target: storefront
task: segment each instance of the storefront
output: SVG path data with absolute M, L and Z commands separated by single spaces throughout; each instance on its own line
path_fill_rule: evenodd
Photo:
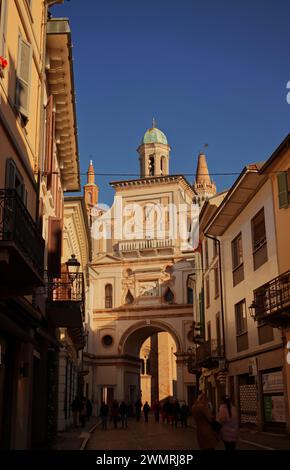
M 281 369 L 276 369 L 278 370 L 266 371 L 261 374 L 262 385 L 263 401 L 263 414 L 264 426 L 265 430 L 274 430 L 285 429 L 286 425 L 286 412 L 284 391 L 283 380 L 283 374 Z

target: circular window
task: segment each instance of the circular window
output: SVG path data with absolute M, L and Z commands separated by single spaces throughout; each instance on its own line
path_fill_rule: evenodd
M 111 346 L 113 342 L 113 339 L 111 335 L 105 335 L 102 339 L 102 343 L 106 346 Z

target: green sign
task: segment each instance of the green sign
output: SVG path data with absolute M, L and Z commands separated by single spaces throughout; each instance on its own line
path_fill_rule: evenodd
M 265 421 L 267 422 L 272 421 L 272 396 L 264 396 L 264 405 Z

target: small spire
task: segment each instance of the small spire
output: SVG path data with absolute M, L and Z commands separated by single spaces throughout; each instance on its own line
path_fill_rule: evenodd
M 87 174 L 87 183 L 90 184 L 95 184 L 95 173 L 92 160 L 90 160 L 90 162 Z
M 155 118 L 153 116 L 152 124 L 152 128 L 156 128 L 157 123 L 156 122 Z

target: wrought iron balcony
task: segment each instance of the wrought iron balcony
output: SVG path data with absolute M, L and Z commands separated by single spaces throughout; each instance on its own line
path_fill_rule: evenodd
M 61 277 L 57 279 L 51 277 L 47 275 L 46 287 L 47 295 L 47 312 L 50 323 L 56 327 L 81 328 L 84 320 L 85 304 L 85 294 L 83 273 L 74 274 L 73 279 L 68 272 L 61 273 Z
M 200 367 L 214 367 L 218 365 L 219 361 L 224 359 L 224 347 L 221 342 L 217 340 L 212 339 L 206 341 L 200 345 L 197 349 L 197 362 Z
M 12 291 L 17 295 L 32 293 L 33 288 L 39 286 L 43 285 L 43 277 L 44 249 L 45 243 L 37 226 L 15 189 L 0 189 L 0 244 L 1 256 L 0 260 L 1 290 L 9 295 Z
M 283 326 L 290 322 L 290 269 L 284 273 L 261 286 L 254 291 L 254 301 L 250 308 L 251 310 L 251 314 L 256 321 L 263 321 L 274 327 Z

